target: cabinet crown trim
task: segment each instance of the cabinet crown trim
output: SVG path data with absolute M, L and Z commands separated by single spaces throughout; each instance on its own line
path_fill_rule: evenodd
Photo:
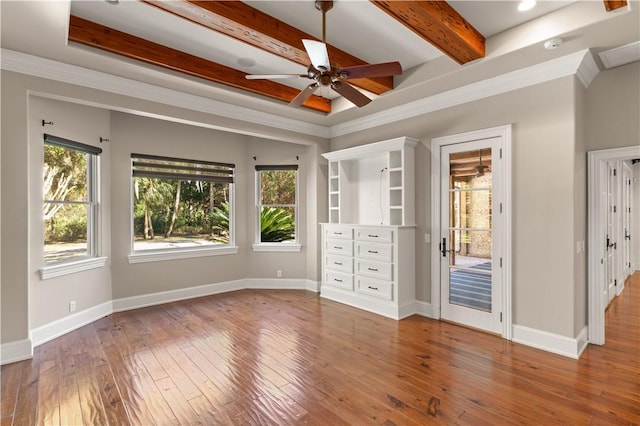
M 420 142 L 419 140 L 407 137 L 400 137 L 379 142 L 371 143 L 329 152 L 322 154 L 323 157 L 330 161 L 346 160 L 355 159 L 359 159 L 391 151 L 403 149 L 405 147 L 414 147 Z

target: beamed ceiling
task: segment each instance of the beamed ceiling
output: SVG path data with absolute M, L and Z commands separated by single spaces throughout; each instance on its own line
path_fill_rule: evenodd
M 314 0 L 271 0 L 221 1 L 171 0 L 103 0 L 3 1 L 2 6 L 2 49 L 47 59 L 97 73 L 200 97 L 198 102 L 215 101 L 314 125 L 331 126 L 368 117 L 454 90 L 589 49 L 597 61 L 598 53 L 614 51 L 640 39 L 637 21 L 639 1 L 613 0 L 592 1 L 560 0 L 540 1 L 530 12 L 517 12 L 517 1 L 454 0 L 450 1 L 394 1 L 336 0 L 326 15 L 326 45 L 332 68 L 337 69 L 397 62 L 402 66 L 402 75 L 347 79 L 348 83 L 374 101 L 359 109 L 328 86 L 321 87 L 299 107 L 287 105 L 313 81 L 306 78 L 310 61 L 302 39 L 323 40 L 323 14 L 314 7 Z M 305 78 L 246 79 L 249 74 L 288 74 Z M 542 46 L 543 42 L 557 36 L 565 41 L 560 48 L 547 52 Z
M 111 28 L 71 15 L 68 40 L 141 61 L 289 103 L 300 91 L 283 84 L 268 80 L 247 80 L 244 72 Z M 317 38 L 241 2 L 231 1 L 160 0 L 156 1 L 142 0 L 147 4 L 204 27 L 220 33 L 306 67 L 310 62 L 301 40 Z M 445 1 L 423 2 L 385 1 L 371 1 L 376 6 L 460 64 L 484 57 L 485 49 L 485 38 Z M 352 79 L 351 84 L 378 95 L 393 89 L 393 77 Z M 328 44 L 327 49 L 332 62 L 348 67 L 367 64 L 367 62 Z M 331 100 L 313 94 L 302 106 L 324 112 L 331 112 Z
M 249 80 L 245 78 L 247 72 L 206 58 L 75 15 L 72 8 L 68 29 L 68 41 L 77 43 L 124 57 L 287 103 L 293 100 L 300 91 L 299 87 L 288 85 L 281 80 Z M 302 43 L 302 39 L 320 39 L 246 3 L 234 1 L 159 0 L 155 1 L 141 0 L 150 8 L 154 8 L 210 31 L 218 33 L 306 68 L 311 63 Z M 423 40 L 425 49 L 435 48 L 461 66 L 485 57 L 485 37 L 451 5 L 444 1 L 370 1 L 373 5 L 398 22 L 409 32 Z M 352 79 L 349 83 L 373 95 L 381 95 L 394 89 L 394 78 L 384 77 Z M 333 66 L 346 67 L 369 64 L 366 61 L 327 42 L 327 50 Z M 303 103 L 304 107 L 324 113 L 331 113 L 331 100 L 329 96 L 312 95 Z M 607 10 L 614 10 L 626 5 L 626 1 L 604 1 Z M 309 15 L 316 17 L 320 25 L 321 14 L 313 6 L 313 1 L 308 1 Z M 327 20 L 331 20 L 333 11 L 328 11 Z M 375 50 L 376 46 L 372 38 L 370 48 Z M 394 57 L 391 51 L 390 60 Z

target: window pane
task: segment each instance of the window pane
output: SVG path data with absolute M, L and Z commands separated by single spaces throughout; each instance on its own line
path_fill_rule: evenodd
M 261 205 L 295 205 L 296 195 L 296 170 L 270 170 L 260 172 L 261 192 Z
M 278 242 L 295 241 L 295 208 L 291 207 L 262 207 L 261 212 L 260 220 L 261 242 Z
M 88 201 L 87 157 L 90 155 L 79 151 L 67 149 L 62 147 L 44 144 L 44 200 L 57 200 Z
M 229 211 L 230 187 L 228 183 L 176 180 L 140 177 L 134 179 L 134 251 L 143 250 L 209 246 L 229 243 L 230 239 Z
M 87 226 L 88 210 L 89 206 L 85 204 L 75 204 L 45 203 L 44 240 L 44 256 L 45 264 L 73 260 L 77 258 L 88 256 L 90 253 L 87 242 Z

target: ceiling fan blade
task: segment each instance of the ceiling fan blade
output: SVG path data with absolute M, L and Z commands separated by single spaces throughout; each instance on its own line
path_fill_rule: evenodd
M 389 62 L 385 63 L 371 64 L 348 67 L 340 69 L 337 72 L 338 77 L 344 79 L 365 78 L 389 76 L 402 74 L 402 68 L 400 62 Z
M 296 96 L 288 105 L 295 106 L 301 106 L 307 98 L 308 98 L 320 87 L 320 83 L 314 82 L 309 85 Z
M 309 77 L 305 74 L 267 74 L 263 75 L 257 74 L 248 74 L 244 77 L 249 80 L 258 79 L 275 79 L 296 78 L 307 78 Z
M 370 99 L 352 86 L 345 82 L 336 81 L 331 84 L 332 89 L 347 99 L 358 107 L 362 107 L 366 105 L 372 101 Z
M 306 51 L 314 68 L 320 71 L 327 71 L 331 69 L 326 44 L 315 40 L 303 39 L 302 41 L 304 45 Z

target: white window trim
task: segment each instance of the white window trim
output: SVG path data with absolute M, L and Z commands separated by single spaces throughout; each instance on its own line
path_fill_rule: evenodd
M 107 263 L 108 257 L 91 257 L 89 258 L 85 258 L 78 260 L 65 262 L 46 266 L 40 269 L 41 280 L 45 280 L 71 274 L 88 270 L 104 267 Z
M 87 257 L 78 258 L 45 265 L 40 270 L 41 280 L 44 280 L 102 267 L 106 265 L 108 257 L 101 257 L 102 226 L 101 225 L 101 160 L 100 156 L 89 152 L 84 152 L 87 157 L 87 178 L 88 182 L 87 189 L 88 202 L 82 204 L 88 205 L 87 226 Z
M 258 252 L 300 252 L 303 245 L 296 243 L 257 243 L 252 246 L 253 251 Z
M 130 195 L 130 204 L 129 208 L 130 218 L 130 254 L 127 256 L 129 264 L 145 263 L 152 262 L 195 258 L 213 256 L 237 254 L 238 248 L 235 243 L 235 182 L 229 184 L 229 242 L 223 245 L 191 248 L 190 247 L 140 250 L 134 250 L 134 237 L 135 233 L 134 224 L 134 205 L 135 205 L 133 185 L 133 177 L 130 173 L 129 183 Z
M 238 247 L 234 245 L 225 245 L 221 247 L 193 248 L 163 249 L 157 250 L 146 250 L 134 252 L 127 256 L 129 264 L 153 262 L 182 259 L 197 258 L 202 257 L 224 255 L 237 254 L 238 250 Z
M 255 201 L 256 205 L 255 236 L 255 242 L 252 246 L 252 250 L 255 252 L 300 252 L 302 247 L 299 240 L 298 220 L 299 202 L 299 168 L 296 172 L 296 184 L 295 213 L 295 238 L 293 241 L 283 242 L 261 242 L 260 223 L 260 212 L 262 206 L 260 202 L 261 196 L 261 186 L 260 171 L 255 170 Z

